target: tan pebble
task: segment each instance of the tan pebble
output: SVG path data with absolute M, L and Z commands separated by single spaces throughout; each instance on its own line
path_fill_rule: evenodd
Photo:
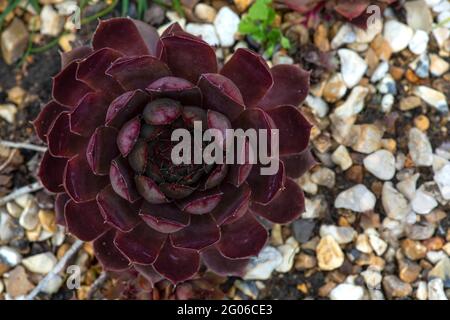
M 396 143 L 395 139 L 389 138 L 387 139 L 382 139 L 381 144 L 382 144 L 382 148 L 392 152 L 393 153 L 395 153 L 397 148 L 397 141 Z
M 57 251 L 57 255 L 56 255 L 58 260 L 60 260 L 64 255 L 70 248 L 71 246 L 69 244 L 65 243 L 63 244 L 59 247 Z
M 416 263 L 409 261 L 400 261 L 399 266 L 399 278 L 403 281 L 409 283 L 411 283 L 417 280 L 419 276 L 421 271 L 421 267 Z
M 8 90 L 8 100 L 19 106 L 22 105 L 26 95 L 26 91 L 22 88 L 18 86 L 16 86 Z
M 405 72 L 404 69 L 395 66 L 391 66 L 389 71 L 391 75 L 395 81 L 400 81 L 403 77 Z
M 442 249 L 444 245 L 445 242 L 444 239 L 443 239 L 439 237 L 434 237 L 424 241 L 423 242 L 428 251 L 438 251 Z
M 428 118 L 424 115 L 420 115 L 414 118 L 414 124 L 419 130 L 424 131 L 428 130 L 428 129 L 430 126 L 430 122 Z
M 303 270 L 310 269 L 314 268 L 317 264 L 317 260 L 314 256 L 308 255 L 304 253 L 300 253 L 296 258 L 295 265 L 295 269 L 298 270 Z
M 243 12 L 252 4 L 254 0 L 234 0 L 234 4 L 235 4 L 237 9 L 239 12 Z
M 401 245 L 403 252 L 406 256 L 407 257 L 412 260 L 419 260 L 425 257 L 427 252 L 427 248 L 422 244 L 420 242 L 409 239 L 404 239 L 406 240 L 402 241 Z
M 343 264 L 344 260 L 344 255 L 339 245 L 332 236 L 324 236 L 320 241 L 316 249 L 316 253 L 319 267 L 320 269 L 328 271 L 333 270 L 339 268 Z
M 326 284 L 319 288 L 318 293 L 320 297 L 328 297 L 329 293 L 336 287 L 336 283 L 332 282 L 331 282 L 326 283 Z
M 421 100 L 419 97 L 413 96 L 409 96 L 404 98 L 400 101 L 400 110 L 405 111 L 407 111 L 418 107 L 422 105 Z
M 314 44 L 318 47 L 320 51 L 327 52 L 330 50 L 330 43 L 328 39 L 328 31 L 327 27 L 323 24 L 320 24 L 317 28 L 315 33 L 314 34 Z
M 308 289 L 307 285 L 304 283 L 300 283 L 302 284 L 298 284 L 296 288 L 297 288 L 297 290 L 301 292 L 306 295 L 307 295 L 309 290 Z
M 47 210 L 40 210 L 38 214 L 40 222 L 45 230 L 52 233 L 56 232 L 57 228 L 55 214 L 53 211 Z

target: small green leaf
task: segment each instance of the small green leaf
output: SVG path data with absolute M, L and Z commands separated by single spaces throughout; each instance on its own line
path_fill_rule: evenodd
M 291 46 L 290 43 L 289 39 L 283 36 L 281 38 L 281 44 L 284 49 L 290 49 Z

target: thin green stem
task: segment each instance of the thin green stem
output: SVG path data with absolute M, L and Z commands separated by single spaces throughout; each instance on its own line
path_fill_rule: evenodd
M 118 0 L 113 0 L 111 4 L 109 6 L 95 14 L 85 18 L 81 20 L 81 25 L 90 23 L 91 22 L 109 13 L 114 9 L 118 2 Z
M 2 13 L 0 16 L 0 28 L 1 30 L 5 17 L 16 8 L 20 2 L 20 0 L 13 0 Z
M 121 16 L 124 17 L 128 14 L 129 2 L 129 0 L 122 0 L 121 5 Z

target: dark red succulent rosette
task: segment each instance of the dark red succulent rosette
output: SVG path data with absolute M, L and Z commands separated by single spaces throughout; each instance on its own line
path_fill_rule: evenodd
M 121 272 L 133 268 L 155 282 L 165 278 L 176 284 L 194 277 L 202 263 L 211 270 L 221 275 L 241 275 L 250 257 L 257 255 L 266 243 L 267 231 L 259 221 L 263 218 L 276 223 L 287 223 L 299 217 L 304 209 L 303 193 L 293 179 L 301 176 L 315 162 L 307 148 L 311 126 L 296 107 L 304 100 L 308 91 L 309 73 L 293 65 L 279 65 L 270 69 L 262 58 L 249 50 L 239 48 L 219 72 L 214 49 L 200 39 L 185 32 L 175 23 L 159 37 L 152 27 L 127 17 L 101 21 L 93 37 L 92 47 L 82 47 L 62 56 L 62 69 L 53 80 L 53 100 L 45 106 L 34 123 L 39 137 L 49 145 L 38 170 L 41 181 L 48 190 L 57 194 L 55 206 L 59 223 L 64 224 L 69 232 L 84 241 L 93 241 L 96 256 L 106 270 Z M 191 129 L 193 121 L 202 121 L 204 128 L 280 129 L 280 169 L 272 176 L 260 176 L 260 165 L 247 163 L 231 165 L 173 165 L 170 156 L 174 144 L 169 137 L 175 128 Z M 239 151 L 246 155 L 247 147 Z

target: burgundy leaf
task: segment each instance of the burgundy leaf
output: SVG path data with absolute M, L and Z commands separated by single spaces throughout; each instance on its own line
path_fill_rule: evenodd
M 119 196 L 128 201 L 133 203 L 140 198 L 135 186 L 134 179 L 134 174 L 132 170 L 124 158 L 118 157 L 111 162 L 109 174 L 111 185 L 114 190 Z
M 109 106 L 110 100 L 102 94 L 96 92 L 92 92 L 84 96 L 74 110 L 70 113 L 70 127 L 71 131 L 85 137 L 89 137 L 92 135 L 96 128 L 104 124 L 107 111 Z
M 222 236 L 217 246 L 221 254 L 228 258 L 235 259 L 239 259 L 246 258 L 257 255 L 266 243 L 268 236 L 266 229 L 254 218 L 252 214 L 248 212 L 248 213 L 238 220 L 230 224 L 224 225 L 221 228 L 222 232 Z
M 90 87 L 97 91 L 100 91 L 107 95 L 114 97 L 122 93 L 123 91 L 122 87 L 110 76 L 105 73 L 106 71 L 113 62 L 122 56 L 121 52 L 108 48 L 103 48 L 94 52 L 82 61 L 78 62 L 77 79 L 88 85 Z
M 223 184 L 221 187 L 223 194 L 222 200 L 211 213 L 219 225 L 231 223 L 242 217 L 247 211 L 249 207 L 250 198 L 251 194 L 251 190 L 247 183 L 243 183 L 240 187 L 236 187 L 230 184 Z
M 191 216 L 191 220 L 189 226 L 178 231 L 170 235 L 172 242 L 175 247 L 187 248 L 189 249 L 200 250 L 217 242 L 220 238 L 220 232 L 218 227 L 214 219 L 208 214 L 203 215 L 195 215 Z
M 120 129 L 124 123 L 128 121 L 134 117 L 141 114 L 145 106 L 149 99 L 149 97 L 144 91 L 140 90 L 136 90 L 127 92 L 116 98 L 110 105 L 107 112 L 106 119 L 106 125 L 115 127 L 118 129 Z
M 236 149 L 236 156 L 234 160 L 234 164 L 229 166 L 229 172 L 227 176 L 227 181 L 232 184 L 238 187 L 244 183 L 248 177 L 252 169 L 253 165 L 250 160 L 253 155 L 253 152 L 249 142 L 245 140 L 245 142 L 239 150 Z
M 66 203 L 70 201 L 72 199 L 65 193 L 58 193 L 55 198 L 55 202 L 54 206 L 56 223 L 62 226 L 66 226 L 65 214 L 64 212 Z
M 140 134 L 141 125 L 141 121 L 139 116 L 137 116 L 130 120 L 123 125 L 118 134 L 117 139 L 117 144 L 118 148 L 123 156 L 126 157 L 130 153 L 134 146 L 137 141 Z
M 159 186 L 161 190 L 167 197 L 174 199 L 181 199 L 186 197 L 193 193 L 196 189 L 195 187 L 188 186 L 176 183 L 163 183 Z
M 92 53 L 93 51 L 91 47 L 87 46 L 81 46 L 75 48 L 68 52 L 60 52 L 61 60 L 61 69 L 65 68 L 67 65 L 76 60 L 80 60 L 86 57 Z
M 201 256 L 202 260 L 209 269 L 215 273 L 224 276 L 232 276 L 243 277 L 245 272 L 246 267 L 249 263 L 249 259 L 230 259 L 223 256 L 215 246 L 211 246 L 201 251 Z
M 286 224 L 298 218 L 305 210 L 304 195 L 302 191 L 296 182 L 288 178 L 285 183 L 285 188 L 279 195 L 266 205 L 264 205 L 253 202 L 251 206 L 251 211 L 263 217 L 272 222 L 280 224 Z
M 70 117 L 68 113 L 65 112 L 60 114 L 51 127 L 48 133 L 47 137 L 48 143 L 48 147 L 50 154 L 56 157 L 64 157 L 68 158 L 73 156 L 77 154 L 84 149 L 88 141 L 87 139 L 81 136 L 74 134 L 70 131 Z
M 151 83 L 146 89 L 152 97 L 153 99 L 162 98 L 168 98 L 173 99 L 179 101 L 183 105 L 187 105 L 200 106 L 202 102 L 202 97 L 200 89 L 188 80 L 176 77 L 171 76 L 167 76 L 159 79 Z
M 96 200 L 92 201 L 79 203 L 75 203 L 72 199 L 65 204 L 65 218 L 67 226 L 67 231 L 83 241 L 92 241 L 100 236 L 110 228 L 105 222 L 100 212 Z
M 143 117 L 146 123 L 152 125 L 166 125 L 171 123 L 177 119 L 181 115 L 182 109 L 181 104 L 177 101 L 170 99 L 165 98 L 151 101 L 145 108 L 143 112 Z
M 140 221 L 138 214 L 139 204 L 131 204 L 117 195 L 114 191 L 110 185 L 108 185 L 97 195 L 96 199 L 102 215 L 105 220 L 110 224 L 116 228 L 124 232 L 127 232 L 134 228 Z
M 117 131 L 115 128 L 102 126 L 96 129 L 94 133 L 91 137 L 86 151 L 86 157 L 90 167 L 95 174 L 100 175 L 108 175 L 111 161 L 119 155 L 119 151 L 116 144 Z
M 105 270 L 112 271 L 123 271 L 129 269 L 129 262 L 120 252 L 116 247 L 113 242 L 115 237 L 116 232 L 112 229 L 101 236 L 94 241 L 93 245 L 96 257 L 100 262 Z
M 232 128 L 230 120 L 224 115 L 221 113 L 215 111 L 209 110 L 208 109 L 207 116 L 207 120 L 208 128 L 211 129 L 216 129 L 220 131 L 221 132 L 223 141 L 217 141 L 218 144 L 219 142 L 220 147 L 222 147 L 224 142 L 225 142 L 227 134 L 227 130 Z
M 43 142 L 47 142 L 47 135 L 53 123 L 58 117 L 61 113 L 66 112 L 70 110 L 69 108 L 65 107 L 54 101 L 50 101 L 49 103 L 45 105 L 37 117 L 33 122 L 34 127 L 38 136 Z
M 145 89 L 148 85 L 157 80 L 166 76 L 170 76 L 171 73 L 167 65 L 154 57 L 146 55 L 148 56 L 127 57 L 118 59 L 106 70 L 106 74 L 111 76 L 127 91 L 139 89 Z
M 63 69 L 54 77 L 53 82 L 52 95 L 55 101 L 65 106 L 70 108 L 74 108 L 78 103 L 83 96 L 92 91 L 92 89 L 88 86 L 82 82 L 76 79 L 76 74 L 78 66 L 77 61 L 72 62 Z
M 351 20 L 359 16 L 365 12 L 366 8 L 370 5 L 370 1 L 368 0 L 357 0 L 359 1 L 351 0 L 341 0 L 336 3 L 336 4 L 334 8 L 337 12 L 346 18 L 350 20 Z
M 46 151 L 42 159 L 39 167 L 38 176 L 40 179 L 42 184 L 48 191 L 56 193 L 62 192 L 64 191 L 63 182 L 63 176 L 67 161 L 67 159 L 63 158 L 57 158 L 50 155 L 49 151 Z
M 222 197 L 222 192 L 217 188 L 213 189 L 209 189 L 204 191 L 198 191 L 187 197 L 177 202 L 177 204 L 184 212 L 196 215 L 200 215 L 208 213 L 212 211 L 217 205 L 220 201 Z
M 308 121 L 300 112 L 297 108 L 288 105 L 286 106 L 280 106 L 269 111 L 268 112 L 279 131 L 279 155 L 285 155 L 294 154 L 302 152 L 308 145 L 312 125 Z
M 260 172 L 263 166 L 259 165 L 254 165 L 250 174 L 247 181 L 252 191 L 252 200 L 259 203 L 266 204 L 270 202 L 274 198 L 283 190 L 286 177 L 284 165 L 280 160 L 274 159 L 274 161 L 279 161 L 279 165 L 278 169 L 276 173 L 272 175 L 264 175 Z
M 151 286 L 153 287 L 156 283 L 163 279 L 163 277 L 156 271 L 152 265 L 143 265 L 135 264 L 134 266 L 135 270 L 139 272 L 140 276 L 141 274 L 145 279 L 149 281 Z
M 68 161 L 64 175 L 64 184 L 66 191 L 75 202 L 86 202 L 95 199 L 97 193 L 107 185 L 108 181 L 108 177 L 104 176 L 98 176 L 93 173 L 85 157 L 80 155 L 73 158 Z
M 207 114 L 205 110 L 201 108 L 197 107 L 185 106 L 182 111 L 182 115 L 185 125 L 189 128 L 194 128 L 194 122 L 197 121 L 202 123 L 202 127 L 206 129 L 207 123 Z
M 301 153 L 288 156 L 283 156 L 281 159 L 284 163 L 287 176 L 295 179 L 299 178 L 317 164 L 317 162 L 312 154 L 310 149 L 307 148 Z
M 225 164 L 217 164 L 213 170 L 209 175 L 206 180 L 204 184 L 204 189 L 209 189 L 217 186 L 224 180 L 228 173 L 228 170 L 229 166 Z
M 160 204 L 169 202 L 168 200 L 155 182 L 151 179 L 145 176 L 136 176 L 135 178 L 137 189 L 140 195 L 148 202 L 154 204 Z
M 163 56 L 170 69 L 174 75 L 188 80 L 196 84 L 200 76 L 205 73 L 213 73 L 217 72 L 217 62 L 214 49 L 201 39 L 193 37 L 182 32 L 179 32 L 175 34 L 166 36 L 161 38 L 164 50 Z
M 252 107 L 256 106 L 273 84 L 273 79 L 267 64 L 261 56 L 247 49 L 238 48 L 229 61 L 225 64 L 220 73 L 231 80 L 237 87 L 242 95 L 244 102 L 247 107 Z
M 156 259 L 167 236 L 150 228 L 145 223 L 141 223 L 128 233 L 118 232 L 116 235 L 114 242 L 116 246 L 131 262 L 139 264 L 146 264 L 144 265 L 152 264 Z
M 151 204 L 145 201 L 142 206 L 139 214 L 144 221 L 151 227 L 156 230 L 163 233 L 172 233 L 180 230 L 185 227 L 189 225 L 190 215 L 182 212 L 178 207 L 171 203 L 167 204 Z
M 306 99 L 309 89 L 309 83 L 310 73 L 297 66 L 280 64 L 275 66 L 270 70 L 274 81 L 272 88 L 268 91 L 262 100 L 258 103 L 258 107 L 268 110 L 276 107 L 280 105 L 290 105 L 297 106 Z
M 197 251 L 183 248 L 175 248 L 168 239 L 163 246 L 161 251 L 157 259 L 154 264 L 155 270 L 169 280 L 174 284 L 190 279 L 197 273 L 200 266 L 200 258 Z
M 130 153 L 128 157 L 128 160 L 129 164 L 133 170 L 137 173 L 144 173 L 146 168 L 149 154 L 148 145 L 147 143 L 141 140 L 138 140 L 133 149 Z
M 245 109 L 243 98 L 238 88 L 231 80 L 220 74 L 202 74 L 199 80 L 198 85 L 202 92 L 203 96 L 203 108 L 216 111 L 226 115 L 232 121 L 238 117 L 241 112 Z
M 156 48 L 159 38 L 157 31 L 155 29 L 144 22 L 128 18 L 112 18 L 114 19 L 101 20 L 94 34 L 92 42 L 93 47 L 96 51 L 102 48 L 111 48 L 129 56 L 151 55 L 156 57 Z

